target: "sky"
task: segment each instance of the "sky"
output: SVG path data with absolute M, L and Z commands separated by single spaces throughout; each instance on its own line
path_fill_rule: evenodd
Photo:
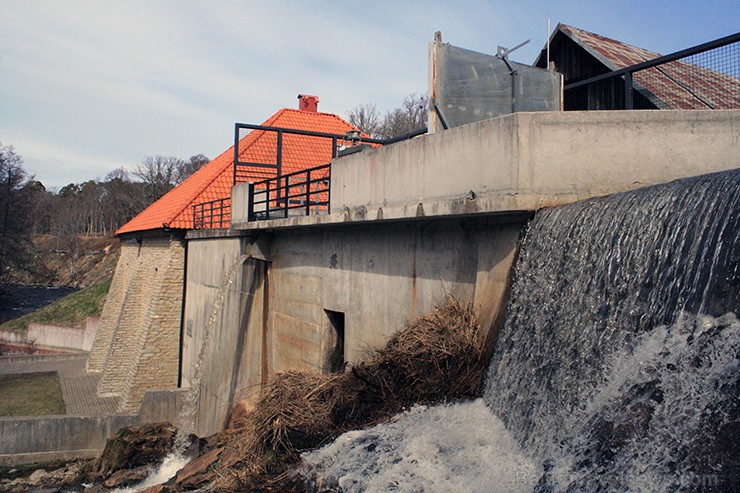
M 234 123 L 261 123 L 282 107 L 297 108 L 298 93 L 319 95 L 319 110 L 344 116 L 359 104 L 374 103 L 382 113 L 399 106 L 407 94 L 427 91 L 427 46 L 437 30 L 442 32 L 443 41 L 464 48 L 495 55 L 498 45 L 510 48 L 530 38 L 530 43 L 512 54 L 510 59 L 531 65 L 546 42 L 548 17 L 553 28 L 560 22 L 664 54 L 666 54 L 740 31 L 740 8 L 736 0 L 608 1 L 438 1 L 432 0 L 353 2 L 343 1 L 113 0 L 0 0 L 0 144 L 13 146 L 24 159 L 24 169 L 50 189 L 104 177 L 115 168 L 135 169 L 145 156 L 170 155 L 185 159 L 200 153 L 212 159 L 232 145 Z

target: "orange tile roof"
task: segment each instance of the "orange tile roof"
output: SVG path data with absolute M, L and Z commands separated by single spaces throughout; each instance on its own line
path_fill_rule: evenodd
M 633 79 L 636 89 L 643 93 L 651 102 L 661 109 L 731 109 L 740 107 L 740 78 L 679 60 L 675 60 L 658 66 L 633 73 Z M 559 24 L 553 33 L 562 32 L 605 66 L 613 71 L 625 68 L 660 57 L 660 54 L 564 24 Z
M 229 198 L 233 184 L 234 150 L 232 146 L 151 205 L 119 229 L 116 234 L 121 234 L 166 228 L 179 229 L 193 229 L 193 205 L 209 201 Z M 329 163 L 332 155 L 330 140 L 308 136 L 283 134 L 282 175 Z M 335 114 L 304 111 L 284 108 L 280 110 L 261 125 L 341 135 L 356 128 Z M 276 163 L 277 133 L 260 130 L 253 130 L 239 140 L 239 161 L 268 164 Z M 275 170 L 248 166 L 248 178 L 239 181 L 257 181 L 276 175 Z

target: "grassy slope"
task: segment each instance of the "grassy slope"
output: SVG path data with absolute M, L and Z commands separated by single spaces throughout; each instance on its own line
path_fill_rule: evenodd
M 110 280 L 106 280 L 71 294 L 37 311 L 7 322 L 0 325 L 0 330 L 19 331 L 24 331 L 31 322 L 83 328 L 88 316 L 96 316 L 101 313 L 110 285 Z

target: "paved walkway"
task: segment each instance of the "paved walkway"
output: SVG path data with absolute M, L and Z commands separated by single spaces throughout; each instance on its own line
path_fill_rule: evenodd
M 22 356 L 0 357 L 0 374 L 10 374 L 44 372 L 56 371 L 59 376 L 67 415 L 87 416 L 116 413 L 118 398 L 101 398 L 97 396 L 96 391 L 99 375 L 88 373 L 85 369 L 87 354 L 72 354 L 70 355 L 44 355 Z

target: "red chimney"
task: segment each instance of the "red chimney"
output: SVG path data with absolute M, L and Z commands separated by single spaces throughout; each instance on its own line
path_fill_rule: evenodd
M 309 95 L 303 94 L 298 94 L 299 106 L 299 110 L 310 112 L 318 112 L 318 106 L 319 100 L 318 96 Z

